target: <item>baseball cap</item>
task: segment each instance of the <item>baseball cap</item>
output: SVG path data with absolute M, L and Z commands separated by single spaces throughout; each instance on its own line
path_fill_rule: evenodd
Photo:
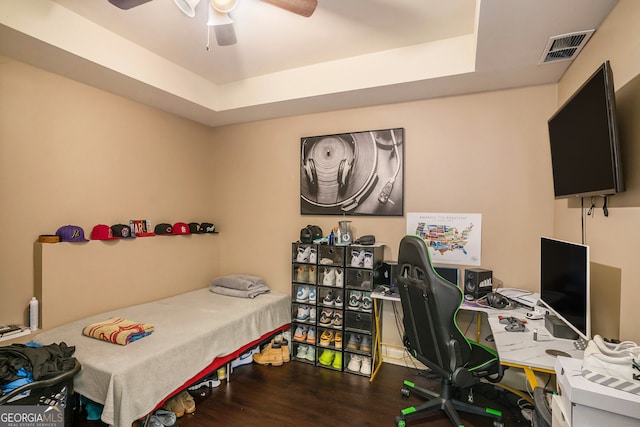
M 117 224 L 110 227 L 113 233 L 113 236 L 119 238 L 133 238 L 137 237 L 132 233 L 130 226 L 125 224 Z
M 154 229 L 154 233 L 157 235 L 171 235 L 172 233 L 173 228 L 171 224 L 165 223 L 160 223 L 156 225 Z
M 202 234 L 203 233 L 214 233 L 215 231 L 215 225 L 211 223 L 203 223 L 201 224 L 200 225 Z
M 84 235 L 84 231 L 81 227 L 73 225 L 66 225 L 61 227 L 56 231 L 56 235 L 60 236 L 60 242 L 83 242 L 88 241 Z
M 172 234 L 177 235 L 184 235 L 191 234 L 189 225 L 183 222 L 178 222 L 173 225 L 173 227 Z
M 107 225 L 103 224 L 99 224 L 94 226 L 91 233 L 91 240 L 117 240 L 118 238 L 113 235 L 112 228 Z
M 191 234 L 199 234 L 204 233 L 204 231 L 199 223 L 194 222 L 190 222 L 192 223 L 189 223 L 189 227 Z

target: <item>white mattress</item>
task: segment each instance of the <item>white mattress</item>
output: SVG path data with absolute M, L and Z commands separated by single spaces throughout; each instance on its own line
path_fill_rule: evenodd
M 135 420 L 143 417 L 168 395 L 206 367 L 217 357 L 228 355 L 265 334 L 290 322 L 290 295 L 274 292 L 260 295 L 253 299 L 238 298 L 215 294 L 205 288 L 165 299 L 95 315 L 41 333 L 34 337 L 35 342 L 43 344 L 65 342 L 76 347 L 75 355 L 83 367 L 74 380 L 75 391 L 88 398 L 104 405 L 102 421 L 110 425 L 128 427 Z M 105 320 L 113 316 L 119 316 L 135 322 L 153 324 L 156 330 L 150 335 L 124 346 L 102 341 L 81 335 L 83 328 L 89 324 Z

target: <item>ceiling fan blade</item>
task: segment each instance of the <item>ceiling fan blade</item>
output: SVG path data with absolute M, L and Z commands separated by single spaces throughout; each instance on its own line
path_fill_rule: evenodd
M 291 12 L 305 17 L 310 17 L 314 12 L 317 6 L 317 0 L 262 0 L 262 1 Z
M 150 1 L 152 0 L 110 0 L 108 1 L 117 7 L 124 10 L 127 10 L 145 3 Z

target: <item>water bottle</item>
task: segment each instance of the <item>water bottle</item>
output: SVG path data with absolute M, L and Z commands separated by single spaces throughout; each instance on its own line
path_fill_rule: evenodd
M 39 304 L 37 299 L 36 297 L 32 297 L 29 304 L 29 325 L 31 330 L 34 331 L 38 329 L 38 308 Z

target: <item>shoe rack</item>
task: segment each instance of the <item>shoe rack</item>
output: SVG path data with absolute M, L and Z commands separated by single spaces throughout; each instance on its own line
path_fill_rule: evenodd
M 292 341 L 291 356 L 294 360 L 329 369 L 337 370 L 370 377 L 375 362 L 376 334 L 371 293 L 375 285 L 375 268 L 383 262 L 384 245 L 361 246 L 357 245 L 341 246 L 306 244 L 295 242 L 292 246 Z
M 376 267 L 383 262 L 384 252 L 384 245 L 380 244 L 369 246 L 350 245 L 346 247 L 345 262 L 345 299 L 344 362 L 344 371 L 350 373 L 371 377 L 372 367 L 377 363 L 375 359 L 377 343 L 371 293 L 377 283 L 375 272 Z

